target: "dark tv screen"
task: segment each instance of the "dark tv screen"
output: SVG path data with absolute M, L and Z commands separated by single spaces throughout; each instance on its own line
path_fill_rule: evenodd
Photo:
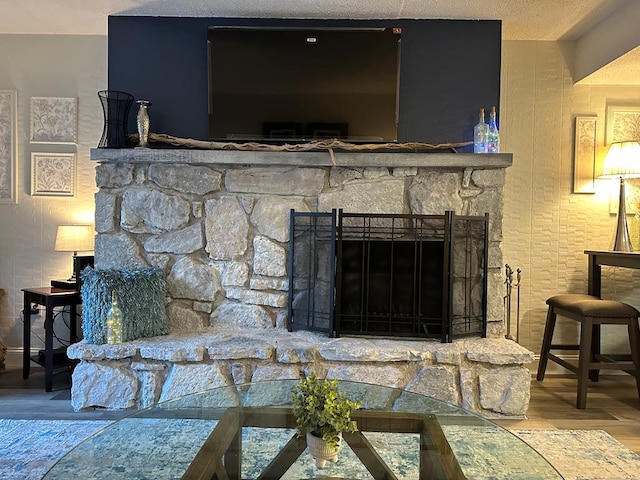
M 397 140 L 398 79 L 401 35 L 399 29 L 324 28 L 210 27 L 208 31 L 209 76 L 209 136 L 211 140 L 284 142 L 334 138 L 355 142 L 389 142 Z

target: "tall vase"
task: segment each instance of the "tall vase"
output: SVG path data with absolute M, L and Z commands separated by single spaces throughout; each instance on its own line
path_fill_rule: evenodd
M 99 98 L 103 109 L 104 121 L 102 136 L 98 144 L 98 148 L 124 148 L 129 147 L 127 126 L 130 109 L 134 99 L 133 96 L 125 92 L 110 90 L 103 90 L 96 92 Z
M 139 138 L 138 147 L 148 148 L 148 137 L 149 131 L 150 121 L 148 113 L 148 108 L 151 104 L 151 102 L 144 100 L 138 100 L 139 108 L 137 116 L 137 126 Z

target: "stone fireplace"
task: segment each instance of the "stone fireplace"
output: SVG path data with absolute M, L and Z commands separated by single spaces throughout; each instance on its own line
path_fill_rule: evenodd
M 384 384 L 427 394 L 489 416 L 524 416 L 528 405 L 530 374 L 525 365 L 533 360 L 532 353 L 504 337 L 502 297 L 502 193 L 506 168 L 512 164 L 511 154 L 477 155 L 448 153 L 328 152 L 286 152 L 161 149 L 94 149 L 90 155 L 97 165 L 95 262 L 100 269 L 155 265 L 164 269 L 167 276 L 167 311 L 170 335 L 141 339 L 116 346 L 79 343 L 69 347 L 68 356 L 81 360 L 74 372 L 72 395 L 73 408 L 137 408 L 214 386 L 277 378 L 297 378 L 301 372 L 315 372 L 321 376 Z M 442 345 L 438 339 L 332 338 L 323 333 L 287 331 L 289 212 L 328 212 L 334 209 L 377 214 L 439 214 L 450 210 L 462 215 L 489 216 L 486 323 L 487 338 L 466 338 Z

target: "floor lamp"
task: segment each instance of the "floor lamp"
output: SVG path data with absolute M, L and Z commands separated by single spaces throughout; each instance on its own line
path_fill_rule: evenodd
M 616 232 L 612 250 L 626 252 L 633 252 L 633 247 L 629 234 L 626 216 L 625 193 L 625 178 L 640 177 L 640 143 L 633 141 L 623 142 L 612 143 L 605 159 L 603 170 L 600 177 L 616 178 L 620 179 L 619 201 Z

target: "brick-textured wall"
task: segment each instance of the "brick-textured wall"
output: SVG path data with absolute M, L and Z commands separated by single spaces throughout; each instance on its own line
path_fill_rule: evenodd
M 504 212 L 504 260 L 514 268 L 519 267 L 523 270 L 523 284 L 521 294 L 521 344 L 539 353 L 546 312 L 545 299 L 558 292 L 586 293 L 587 261 L 584 249 L 610 249 L 615 226 L 615 215 L 610 215 L 609 200 L 612 181 L 596 180 L 596 194 L 572 194 L 573 123 L 575 115 L 597 114 L 597 151 L 596 170 L 600 169 L 606 151 L 605 142 L 606 104 L 640 104 L 640 87 L 574 85 L 560 45 L 554 42 L 512 42 L 503 43 L 501 134 L 503 151 L 514 152 L 514 165 L 507 170 Z M 620 299 L 640 307 L 640 290 L 640 273 L 621 269 L 603 268 L 603 296 Z M 626 332 L 604 328 L 607 348 L 626 347 Z M 566 341 L 574 341 L 577 333 L 576 324 L 560 330 Z M 635 248 L 640 248 L 640 240 L 637 227 L 633 228 Z

